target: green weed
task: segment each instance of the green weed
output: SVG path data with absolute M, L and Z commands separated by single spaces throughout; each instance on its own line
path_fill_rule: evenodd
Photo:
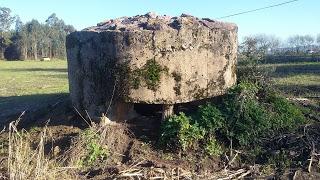
M 160 142 L 160 145 L 165 146 L 169 148 L 182 148 L 180 149 L 185 150 L 188 148 L 194 148 L 198 142 L 200 140 L 204 138 L 204 129 L 200 128 L 198 124 L 197 123 L 193 124 L 191 124 L 191 117 L 187 116 L 183 113 L 178 114 L 180 115 L 174 115 L 164 122 L 161 127 L 161 134 L 159 142 Z
M 107 147 L 103 147 L 99 141 L 99 139 L 98 134 L 91 129 L 87 129 L 80 135 L 82 139 L 84 144 L 86 145 L 85 148 L 85 152 L 80 159 L 78 163 L 79 163 L 79 165 L 87 167 L 87 166 L 91 166 L 99 160 L 103 160 L 109 156 L 109 153 Z

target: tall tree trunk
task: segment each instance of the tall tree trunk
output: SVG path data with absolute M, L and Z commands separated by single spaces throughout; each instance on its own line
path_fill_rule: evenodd
M 5 50 L 2 46 L 0 49 L 0 60 L 3 60 L 4 58 L 4 52 Z
M 0 34 L 0 47 L 1 45 L 0 50 L 0 60 L 3 60 L 4 58 L 4 52 L 5 48 L 3 47 L 4 45 L 3 31 L 1 31 Z
M 24 53 L 23 51 L 24 55 L 23 60 L 29 59 L 28 58 L 28 48 L 27 47 L 28 46 L 24 47 Z
M 44 49 L 44 45 L 41 49 L 41 58 L 44 57 L 45 57 Z
M 34 44 L 34 48 L 33 51 L 34 55 L 34 59 L 37 60 L 38 59 L 37 52 L 37 44 Z
M 49 45 L 48 49 L 49 49 L 48 55 L 50 59 L 52 59 L 51 52 L 51 47 Z

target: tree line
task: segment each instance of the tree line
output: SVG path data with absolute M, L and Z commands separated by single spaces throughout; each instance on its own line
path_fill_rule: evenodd
M 255 35 L 244 36 L 242 43 L 239 44 L 239 53 L 245 52 L 258 51 L 258 56 L 271 55 L 279 55 L 300 56 L 307 56 L 311 54 L 320 55 L 320 33 L 316 37 L 309 35 L 296 35 L 288 37 L 287 39 L 283 41 L 279 38 L 272 35 L 260 34 Z
M 260 63 L 279 63 L 302 62 L 320 62 L 320 33 L 315 38 L 310 35 L 297 35 L 289 37 L 284 41 L 282 41 L 278 38 L 271 35 L 259 34 L 257 35 L 252 35 L 244 37 L 242 42 L 238 45 L 238 61 L 240 65 L 243 64 L 247 65 L 254 66 Z
M 67 25 L 63 20 L 58 18 L 55 13 L 51 14 L 43 24 L 34 19 L 24 24 L 18 16 L 13 16 L 11 10 L 5 7 L 0 7 L 0 59 L 6 59 L 10 60 L 15 59 L 23 60 L 28 59 L 37 59 L 45 57 L 60 59 L 66 59 L 65 40 L 66 35 L 76 30 L 72 25 Z M 312 53 L 320 54 L 320 34 L 316 37 L 309 35 L 296 35 L 290 37 L 284 41 L 282 41 L 278 38 L 271 35 L 260 34 L 243 37 L 243 42 L 239 45 L 240 54 L 241 51 L 252 50 L 245 48 L 258 48 L 260 53 L 259 56 L 267 54 L 278 55 L 303 56 Z M 15 23 L 15 28 L 11 30 L 11 26 Z
M 44 23 L 40 23 L 38 20 L 34 19 L 24 24 L 20 19 L 19 16 L 13 16 L 11 10 L 5 7 L 0 7 L 0 59 L 17 60 L 22 60 L 31 59 L 36 60 L 43 57 L 47 57 L 55 59 L 66 59 L 65 41 L 66 35 L 76 30 L 72 25 L 67 25 L 63 20 L 58 18 L 55 13 L 51 14 Z M 16 28 L 12 29 L 11 28 L 14 23 Z

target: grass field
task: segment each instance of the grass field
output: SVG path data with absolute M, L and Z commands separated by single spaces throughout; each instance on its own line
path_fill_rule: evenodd
M 276 86 L 281 90 L 291 96 L 306 97 L 320 97 L 320 62 L 314 62 L 310 63 L 300 63 L 284 64 L 266 65 L 273 67 L 274 71 L 272 74 L 272 78 Z
M 56 60 L 54 61 L 0 61 L 0 122 L 5 120 L 9 116 L 18 114 L 25 110 L 32 111 L 42 108 L 44 108 L 62 98 L 67 96 L 68 91 L 67 62 L 64 60 Z
M 67 68 L 67 64 L 65 60 L 57 60 L 55 61 L 0 61 L 0 97 L 17 96 L 28 95 L 41 94 L 64 93 L 68 92 Z

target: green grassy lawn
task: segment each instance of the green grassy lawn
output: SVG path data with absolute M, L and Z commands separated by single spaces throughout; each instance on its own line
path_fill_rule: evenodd
M 66 98 L 68 91 L 67 64 L 66 60 L 40 61 L 33 61 L 0 61 L 0 122 L 13 115 L 15 116 L 23 111 L 36 111 L 40 109 L 47 109 L 47 107 L 57 102 L 62 98 Z
M 68 92 L 67 66 L 67 62 L 64 60 L 56 60 L 54 61 L 0 61 L 0 97 L 19 96 L 26 95 L 41 94 L 64 93 Z
M 272 78 L 275 85 L 281 90 L 291 96 L 306 97 L 312 97 L 316 96 L 320 97 L 320 62 L 314 62 L 310 63 L 301 63 L 283 64 L 265 65 L 273 68 Z
M 273 78 L 274 82 L 279 85 L 289 85 L 306 86 L 320 86 L 320 75 L 314 75 L 307 74 L 297 75 L 293 74 L 289 74 L 285 77 L 281 77 Z

